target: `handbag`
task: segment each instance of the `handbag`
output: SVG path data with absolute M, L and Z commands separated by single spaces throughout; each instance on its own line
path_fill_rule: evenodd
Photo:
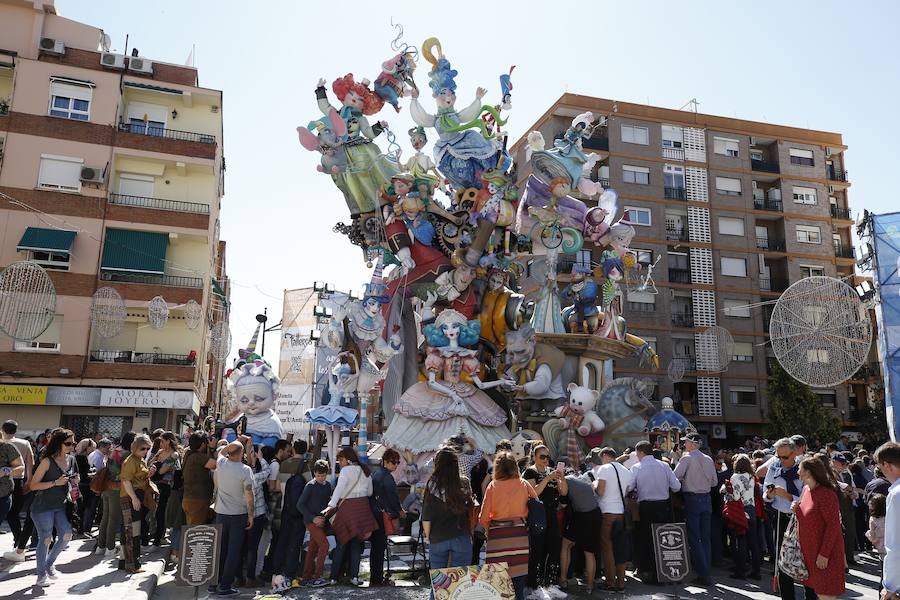
M 144 503 L 149 511 L 155 511 L 157 508 L 160 495 L 159 490 L 156 484 L 148 478 L 146 481 L 144 488 Z
M 634 512 L 637 507 L 637 503 L 632 502 L 630 496 L 627 498 L 623 491 L 617 467 L 614 465 L 617 463 L 610 463 L 613 464 L 613 469 L 616 475 L 617 483 L 623 504 L 624 525 L 626 530 L 631 531 L 634 527 L 634 516 Z
M 108 476 L 109 472 L 107 467 L 104 467 L 97 471 L 91 480 L 89 487 L 91 491 L 98 495 L 102 494 L 107 488 Z
M 800 545 L 796 516 L 792 515 L 783 537 L 778 558 L 778 566 L 781 571 L 792 578 L 796 581 L 803 581 L 807 580 L 809 576 L 809 572 L 804 560 Z
M 726 480 L 725 483 L 726 496 L 733 499 L 724 502 L 722 510 L 722 517 L 727 527 L 733 531 L 735 535 L 740 536 L 746 535 L 749 529 L 749 523 L 742 500 L 734 499 L 733 485 L 730 480 Z
M 399 519 L 392 517 L 389 512 L 382 510 L 382 518 L 384 527 L 384 531 L 386 536 L 391 536 L 395 535 L 399 529 Z
M 547 517 L 545 508 L 543 502 L 538 499 L 529 497 L 527 504 L 528 515 L 527 516 L 527 522 L 530 534 L 536 536 L 543 534 L 546 530 L 547 526 Z

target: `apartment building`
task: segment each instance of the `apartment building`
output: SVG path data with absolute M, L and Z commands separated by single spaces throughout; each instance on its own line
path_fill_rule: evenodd
M 648 106 L 565 93 L 528 131 L 539 130 L 548 142 L 561 136 L 575 115 L 589 110 L 605 121 L 584 144 L 585 151 L 602 155 L 591 177 L 618 192 L 619 206 L 637 232 L 632 244 L 641 265 L 652 268 L 659 294 L 624 292 L 623 304 L 629 330 L 653 343 L 661 359 L 661 370 L 642 369 L 635 361 L 615 361 L 616 376 L 639 376 L 656 384 L 655 399 L 672 395 L 678 409 L 711 438 L 737 441 L 763 432 L 767 411 L 766 386 L 772 354 L 767 344 L 769 318 L 774 302 L 789 285 L 809 275 L 848 276 L 854 273 L 855 259 L 851 239 L 852 220 L 848 199 L 849 182 L 844 159 L 846 148 L 840 134 Z M 867 401 L 867 387 L 877 375 L 869 365 L 845 385 L 816 391 L 825 406 L 831 407 L 849 430 Z M 696 351 L 699 333 L 713 324 L 725 327 L 734 337 L 734 353 L 725 372 L 715 372 Z M 683 379 L 674 383 L 666 372 L 673 360 L 685 369 Z M 525 139 L 511 147 L 518 163 L 524 164 Z M 600 251 L 588 244 L 581 253 L 598 260 Z M 529 174 L 527 170 L 519 173 L 520 182 Z
M 116 436 L 129 429 L 178 428 L 184 418 L 193 419 L 217 392 L 222 366 L 208 360 L 208 329 L 227 316 L 227 286 L 223 243 L 219 239 L 219 212 L 224 182 L 222 92 L 199 86 L 196 68 L 156 61 L 130 46 L 125 54 L 109 52 L 109 37 L 101 28 L 59 17 L 51 0 L 0 0 L 0 268 L 24 259 L 38 262 L 49 272 L 57 294 L 55 317 L 47 330 L 34 341 L 15 341 L 0 333 L 0 404 L 4 404 L 4 417 L 18 419 L 22 431 L 42 430 L 62 424 L 82 435 L 101 431 Z M 123 299 L 126 315 L 119 334 L 103 338 L 91 321 L 92 296 L 102 287 L 112 287 Z M 148 318 L 149 303 L 160 296 L 169 312 L 164 326 L 157 328 Z

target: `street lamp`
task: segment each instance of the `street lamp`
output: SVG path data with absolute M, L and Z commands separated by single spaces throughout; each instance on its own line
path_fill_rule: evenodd
M 265 324 L 268 320 L 267 313 L 267 306 L 262 314 L 257 314 L 255 318 L 258 323 L 260 323 L 262 331 L 262 336 L 260 356 L 264 356 L 265 344 L 265 335 L 266 331 Z

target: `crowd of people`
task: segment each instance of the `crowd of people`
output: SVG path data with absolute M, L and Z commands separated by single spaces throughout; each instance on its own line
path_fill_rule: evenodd
M 835 598 L 844 592 L 845 574 L 862 553 L 883 561 L 883 600 L 897 599 L 900 571 L 897 537 L 900 533 L 900 444 L 887 442 L 873 453 L 850 449 L 845 439 L 813 451 L 801 435 L 711 454 L 696 433 L 689 433 L 672 452 L 664 453 L 645 440 L 621 453 L 610 447 L 592 449 L 585 465 L 552 464 L 548 447 L 534 442 L 525 460 L 515 457 L 508 439 L 497 444 L 491 462 L 458 439 L 447 440 L 428 464 L 422 483 L 407 492 L 397 485 L 396 471 L 403 461 L 395 450 L 385 449 L 377 466 L 361 460 L 352 447 L 338 451 L 336 477 L 327 461 L 310 459 L 306 442 L 279 440 L 273 446 L 255 447 L 245 435 L 230 443 L 197 430 L 180 436 L 167 431 L 78 440 L 71 430 L 59 428 L 46 432 L 39 445 L 18 437 L 15 421 L 5 422 L 0 443 L 0 521 L 8 519 L 13 545 L 3 558 L 22 563 L 30 543 L 35 549 L 38 586 L 48 587 L 56 577 L 55 562 L 74 536 L 93 537 L 95 553 L 114 560 L 128 573 L 140 573 L 147 554 L 168 546 L 168 564 L 177 563 L 183 528 L 213 522 L 221 525 L 219 574 L 209 593 L 235 596 L 241 587 L 271 587 L 276 593 L 292 586 L 361 585 L 360 565 L 365 543 L 370 543 L 368 586 L 393 585 L 384 572 L 389 536 L 419 527 L 426 542 L 431 569 L 479 564 L 483 550 L 485 563 L 506 563 L 517 599 L 562 596 L 575 580 L 590 593 L 597 587 L 612 594 L 625 592 L 628 567 L 642 583 L 658 584 L 651 525 L 685 521 L 695 585 L 711 586 L 711 570 L 730 558 L 732 580 L 762 580 L 764 568 L 776 572 L 781 599 L 794 600 L 796 587 L 785 561 L 800 560 L 809 572 L 799 581 L 807 598 Z

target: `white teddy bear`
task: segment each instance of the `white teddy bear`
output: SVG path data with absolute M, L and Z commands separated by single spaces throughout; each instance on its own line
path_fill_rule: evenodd
M 567 404 L 556 409 L 554 413 L 559 419 L 559 424 L 562 429 L 569 429 L 570 419 L 577 432 L 582 437 L 601 431 L 605 428 L 604 422 L 595 411 L 596 404 L 600 397 L 600 392 L 571 382 L 566 388 L 569 395 L 569 400 Z

